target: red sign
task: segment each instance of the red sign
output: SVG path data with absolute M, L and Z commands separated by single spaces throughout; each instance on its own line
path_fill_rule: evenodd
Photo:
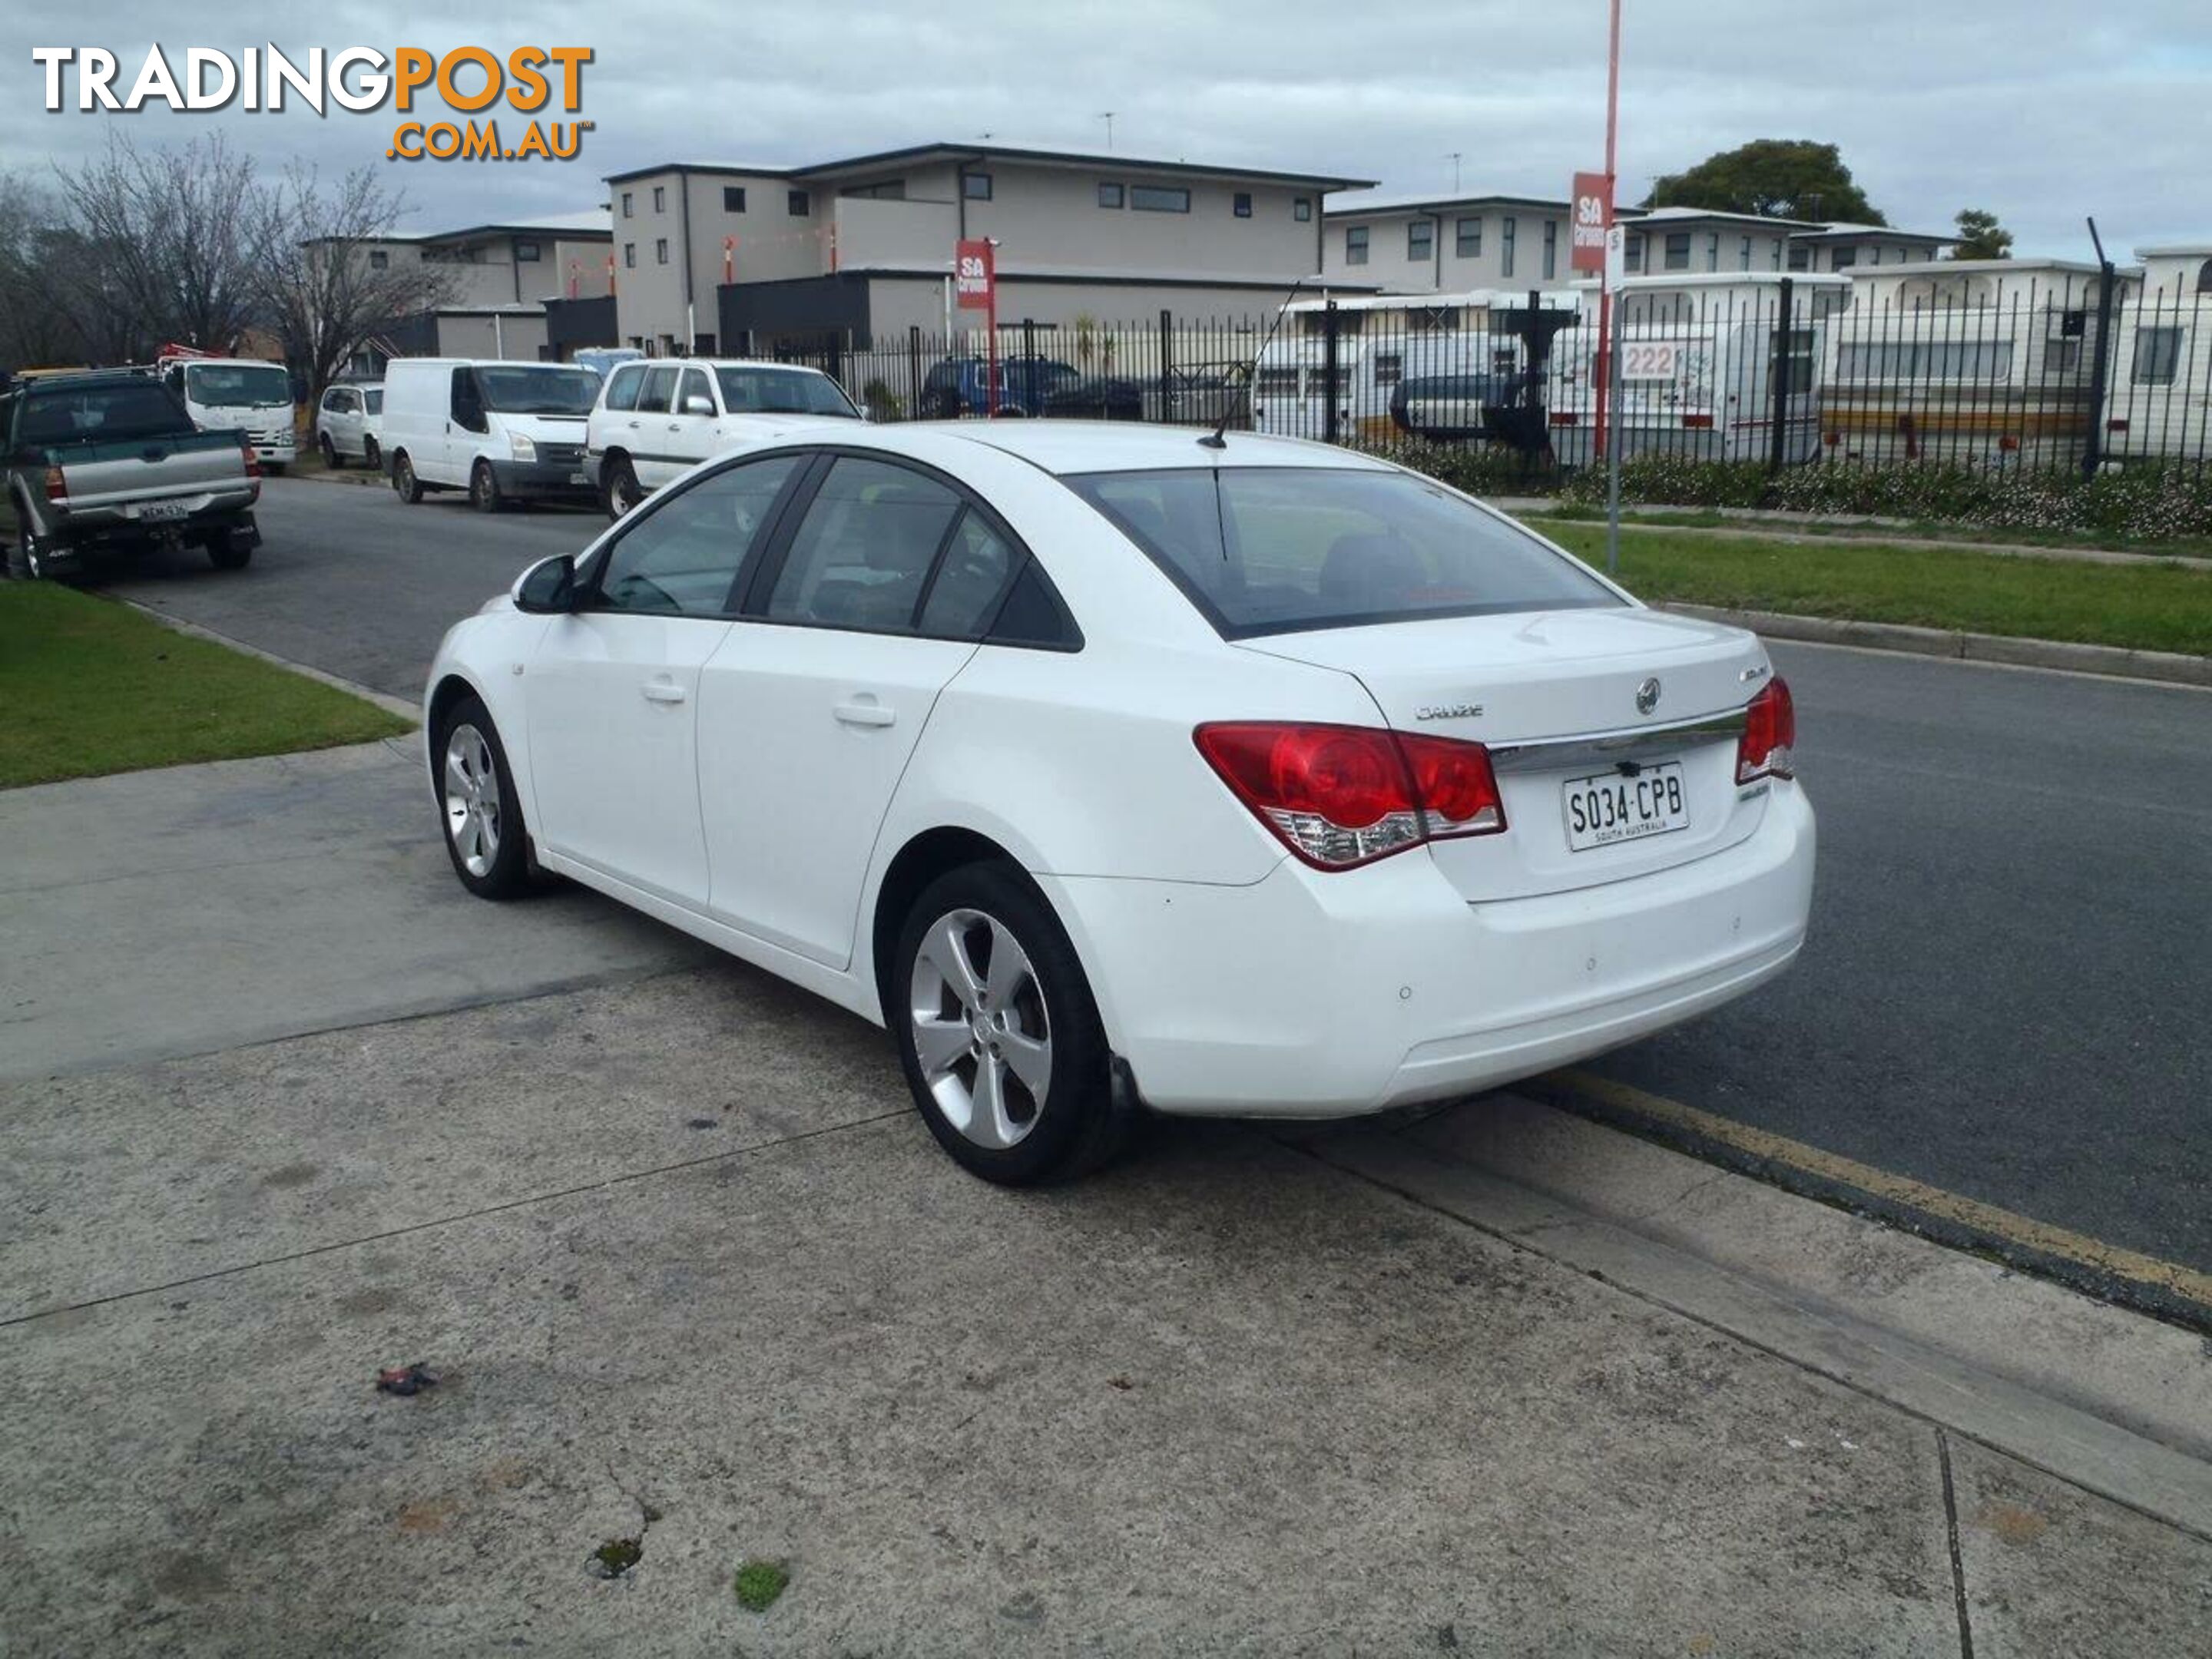
M 959 307 L 990 310 L 994 308 L 995 271 L 992 243 L 987 239 L 959 240 L 956 252 L 956 297 Z
M 1573 175 L 1572 204 L 1571 213 L 1571 270 L 1600 274 L 1605 268 L 1606 234 L 1613 222 L 1611 194 L 1604 173 L 1578 172 Z

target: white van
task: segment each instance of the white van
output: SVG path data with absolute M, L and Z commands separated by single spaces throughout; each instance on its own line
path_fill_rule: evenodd
M 600 380 L 592 371 L 565 365 L 494 360 L 397 358 L 386 364 L 380 438 L 393 487 L 403 501 L 416 503 L 428 490 L 465 489 L 477 510 L 495 513 L 514 500 L 530 498 L 590 500 L 596 485 L 584 462 L 586 419 L 599 392 Z
M 280 471 L 296 459 L 297 419 L 289 374 L 282 365 L 261 360 L 165 357 L 157 365 L 162 382 L 183 401 L 197 429 L 241 431 L 257 459 L 269 471 Z

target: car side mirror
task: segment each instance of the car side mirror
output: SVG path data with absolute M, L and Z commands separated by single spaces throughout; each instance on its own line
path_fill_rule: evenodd
M 684 400 L 682 412 L 687 415 L 712 417 L 717 412 L 711 399 L 695 394 Z
M 517 610 L 532 614 L 559 614 L 574 610 L 577 598 L 574 560 L 572 555 L 562 554 L 546 559 L 530 568 L 515 585 L 512 596 Z

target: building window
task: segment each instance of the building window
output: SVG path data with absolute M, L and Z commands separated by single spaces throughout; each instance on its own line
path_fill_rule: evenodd
M 657 239 L 655 246 L 656 263 L 664 265 L 669 263 L 669 244 L 666 238 Z
M 634 216 L 634 196 L 632 192 L 623 191 L 621 198 L 623 217 L 627 218 Z
M 1251 193 L 1240 191 L 1234 194 L 1232 200 L 1233 216 L 1240 218 L 1250 218 L 1253 211 Z
M 1294 220 L 1298 222 L 1309 222 L 1312 220 L 1313 206 L 1310 198 L 1301 198 L 1294 199 Z M 2208 264 L 2208 271 L 2212 271 L 2212 264 Z
M 1839 246 L 1833 250 L 1831 270 L 1839 270 L 1853 267 L 1857 262 L 1857 249 L 1850 247 Z
M 517 263 L 529 263 L 540 261 L 541 256 L 541 246 L 537 240 L 516 240 L 514 248 L 514 258 Z
M 1517 222 L 1516 217 L 1508 215 L 1502 219 L 1500 242 L 1501 247 L 1501 276 L 1509 280 L 1514 276 L 1516 248 L 1517 235 Z
M 1770 259 L 1771 269 L 1777 271 L 1784 269 L 1784 244 L 1778 238 L 1771 245 Z
M 1807 270 L 1811 269 L 1811 250 L 1805 246 L 1791 246 L 1788 254 L 1788 269 L 1793 271 Z
M 2200 294 L 2212 293 L 2212 259 L 2208 259 L 2203 264 L 2197 274 L 2196 291 Z
M 1626 234 L 1624 240 L 1624 264 L 1626 271 L 1632 273 L 1641 272 L 1644 267 L 1645 238 L 1641 233 Z
M 1434 251 L 1434 222 L 1426 219 L 1417 219 L 1408 222 L 1407 257 L 1410 263 L 1427 263 L 1431 260 Z
M 864 185 L 844 187 L 839 194 L 848 198 L 889 200 L 904 200 L 906 194 L 904 179 L 898 179 Z
M 1668 233 L 1664 239 L 1663 269 L 1669 270 L 1686 270 L 1691 268 L 1691 233 Z
M 1124 187 L 1118 182 L 1100 182 L 1097 187 L 1097 205 L 1102 209 L 1120 210 L 1124 206 Z
M 2136 332 L 2132 371 L 2134 380 L 2142 385 L 2172 385 L 2175 380 L 2179 360 L 2183 331 L 2178 326 L 2139 327 Z
M 389 254 L 385 251 L 372 251 L 368 256 L 368 264 L 370 269 L 375 270 L 384 270 L 389 268 Z
M 1483 220 L 1479 216 L 1459 218 L 1455 223 L 1455 255 L 1462 259 L 1479 258 L 1482 252 Z
M 1720 236 L 1718 233 L 1712 233 L 1708 237 L 1705 268 L 1709 272 L 1716 272 L 1719 270 Z
M 746 212 L 746 189 L 741 186 L 725 186 L 722 192 L 724 211 L 740 214 Z
M 811 210 L 810 193 L 803 190 L 793 190 L 787 193 L 787 211 L 790 216 L 808 216 Z
M 1190 193 L 1187 188 L 1139 185 L 1130 186 L 1128 204 L 1135 210 L 1177 213 L 1188 213 L 1190 205 Z
M 991 173 L 981 172 L 963 172 L 961 176 L 962 193 L 966 199 L 986 201 L 993 199 L 994 179 Z
M 665 210 L 665 186 L 655 186 L 653 190 L 653 210 L 657 214 Z
M 624 243 L 623 247 L 623 261 L 625 268 L 635 269 L 636 265 L 636 248 L 635 243 Z
M 1739 252 L 1739 270 L 1748 272 L 1752 268 L 1753 258 L 1753 239 L 1747 235 L 1741 239 Z
M 1345 263 L 1348 265 L 1364 265 L 1368 262 L 1369 246 L 1369 228 L 1363 226 L 1347 227 L 1345 233 Z
M 1547 219 L 1544 224 L 1542 267 L 1542 278 L 1547 281 L 1554 280 L 1558 272 L 1556 258 L 1559 225 L 1557 221 Z

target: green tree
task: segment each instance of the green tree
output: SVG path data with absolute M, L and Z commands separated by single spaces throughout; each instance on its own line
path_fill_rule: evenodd
M 1994 213 L 1975 209 L 1960 210 L 1954 219 L 1960 234 L 1949 257 L 1954 259 L 1993 260 L 2010 258 L 2014 234 L 2002 227 Z
M 1645 206 L 1685 206 L 1779 218 L 1884 225 L 1887 222 L 1856 183 L 1837 146 L 1805 140 L 1760 139 L 1711 156 L 1685 172 L 1657 178 Z

